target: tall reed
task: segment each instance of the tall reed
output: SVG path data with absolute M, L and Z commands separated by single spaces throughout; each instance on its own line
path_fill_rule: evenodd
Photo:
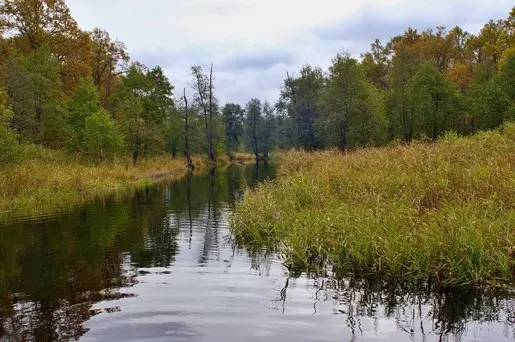
M 285 265 L 306 270 L 320 270 L 329 265 L 341 276 L 353 272 L 431 282 L 446 286 L 468 285 L 475 286 L 505 285 L 513 282 L 515 275 L 515 124 L 511 123 L 499 130 L 481 133 L 465 139 L 450 133 L 436 143 L 415 143 L 410 146 L 402 146 L 363 150 L 347 153 L 331 151 L 309 153 L 294 151 L 280 155 L 280 175 L 278 179 L 261 185 L 254 191 L 247 190 L 242 202 L 238 203 L 231 220 L 232 228 L 238 242 L 246 244 L 276 243 L 282 245 Z
M 79 157 L 73 157 L 63 152 L 48 150 L 40 148 L 32 148 L 29 154 L 32 157 L 14 165 L 8 165 L 0 168 L 0 222 L 20 216 L 33 216 L 68 208 L 95 198 L 118 193 L 123 193 L 129 190 L 148 185 L 164 179 L 172 180 L 184 177 L 187 173 L 186 160 L 182 158 L 173 159 L 169 156 L 162 156 L 142 159 L 134 166 L 129 158 L 120 158 L 113 161 L 101 163 Z M 193 156 L 193 160 L 196 167 L 195 172 L 199 173 L 206 172 L 210 166 L 206 158 L 201 156 Z M 229 158 L 222 156 L 218 159 L 220 165 L 229 163 Z

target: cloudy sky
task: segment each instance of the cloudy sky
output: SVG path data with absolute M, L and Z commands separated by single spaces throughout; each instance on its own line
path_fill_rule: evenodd
M 400 34 L 409 26 L 420 29 L 442 25 L 449 27 L 458 25 L 470 32 L 477 33 L 484 23 L 490 19 L 506 18 L 513 4 L 512 0 L 352 0 L 183 0 L 67 0 L 69 7 L 82 28 L 88 30 L 98 26 L 108 30 L 112 36 L 126 44 L 132 58 L 150 67 L 160 65 L 179 91 L 190 83 L 190 65 L 201 64 L 206 70 L 213 61 L 216 80 L 216 93 L 222 103 L 233 102 L 243 104 L 253 97 L 275 101 L 287 70 L 296 72 L 305 62 L 326 68 L 336 53 L 346 51 L 356 56 L 368 49 L 370 43 L 377 37 L 385 41 L 392 36 Z

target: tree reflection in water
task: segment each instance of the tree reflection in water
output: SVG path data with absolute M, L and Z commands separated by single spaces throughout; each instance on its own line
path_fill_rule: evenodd
M 227 207 L 242 196 L 242 186 L 253 186 L 275 172 L 275 166 L 260 164 L 258 170 L 254 167 L 231 167 L 225 171 L 214 170 L 204 175 L 187 177 L 182 181 L 169 184 L 163 183 L 137 192 L 128 197 L 106 198 L 54 217 L 14 221 L 0 228 L 0 340 L 19 341 L 77 340 L 87 332 L 84 323 L 93 316 L 124 310 L 117 300 L 136 295 L 134 285 L 138 284 L 138 276 L 150 272 L 172 272 L 178 253 L 192 253 L 193 264 L 205 268 L 209 262 L 223 264 L 222 272 L 228 272 L 234 260 L 239 256 L 237 262 L 244 260 L 257 275 L 268 277 L 280 261 L 277 246 L 238 246 L 227 232 Z M 278 313 L 287 313 L 297 286 L 304 281 L 312 291 L 312 314 L 317 316 L 323 303 L 330 303 L 334 311 L 349 328 L 354 339 L 360 338 L 365 320 L 372 320 L 376 330 L 380 320 L 389 319 L 409 338 L 425 341 L 428 335 L 438 335 L 441 341 L 452 335 L 458 341 L 468 328 L 468 322 L 503 322 L 506 336 L 514 337 L 514 300 L 502 294 L 477 291 L 429 291 L 423 287 L 349 276 L 339 280 L 326 275 L 315 274 L 306 277 L 304 270 L 288 269 L 277 285 L 276 299 Z M 230 250 L 226 260 L 219 260 L 223 248 Z M 94 304 L 102 302 L 103 309 L 95 309 Z
M 179 250 L 178 245 L 179 226 L 188 226 L 190 246 L 194 226 L 206 226 L 204 244 L 198 261 L 202 264 L 210 250 L 218 248 L 218 228 L 221 216 L 220 203 L 233 203 L 241 193 L 241 184 L 254 184 L 269 174 L 264 172 L 261 179 L 252 179 L 254 167 L 245 167 L 232 167 L 223 172 L 212 170 L 206 175 L 195 176 L 189 175 L 184 180 L 168 184 L 164 183 L 138 191 L 128 196 L 106 198 L 56 216 L 14 221 L 0 227 L 0 338 L 16 341 L 34 340 L 41 341 L 77 339 L 87 331 L 83 324 L 91 317 L 100 313 L 108 313 L 120 310 L 117 305 L 100 310 L 91 309 L 95 303 L 135 296 L 129 289 L 137 283 L 137 275 L 152 267 L 171 267 Z

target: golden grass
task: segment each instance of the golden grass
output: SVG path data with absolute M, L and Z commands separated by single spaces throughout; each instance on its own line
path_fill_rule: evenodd
M 143 187 L 162 180 L 172 180 L 184 177 L 187 173 L 186 162 L 184 158 L 173 159 L 168 156 L 164 156 L 142 159 L 134 166 L 129 158 L 119 159 L 105 164 L 97 165 L 79 158 L 74 158 L 57 151 L 39 150 L 34 159 L 25 161 L 21 164 L 0 169 L 0 221 L 20 216 L 32 216 L 67 208 L 99 197 Z M 196 174 L 207 171 L 210 166 L 206 158 L 199 156 L 193 156 Z M 219 165 L 230 162 L 222 158 Z
M 502 131 L 483 132 L 467 139 L 449 134 L 437 143 L 414 143 L 413 145 L 361 150 L 346 154 L 335 151 L 308 153 L 295 151 L 276 155 L 280 162 L 280 175 L 277 180 L 263 184 L 254 191 L 247 190 L 243 200 L 238 205 L 231 219 L 232 227 L 238 242 L 245 244 L 275 243 L 282 245 L 285 264 L 290 267 L 310 271 L 317 271 L 331 265 L 336 273 L 343 277 L 350 272 L 421 281 L 426 281 L 445 286 L 467 285 L 474 286 L 512 284 L 515 277 L 515 124 L 507 124 Z
M 255 157 L 253 154 L 237 152 L 235 153 L 234 154 L 234 160 L 235 162 L 247 164 L 248 163 L 254 163 L 255 161 Z

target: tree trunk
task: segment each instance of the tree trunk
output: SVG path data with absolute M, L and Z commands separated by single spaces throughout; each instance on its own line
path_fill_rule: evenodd
M 347 151 L 348 147 L 348 120 L 344 119 L 342 119 L 340 125 L 340 149 L 343 151 Z
M 213 145 L 213 133 L 212 129 L 213 125 L 212 121 L 213 115 L 213 82 L 212 78 L 213 68 L 213 64 L 211 64 L 210 74 L 209 79 L 209 120 L 208 139 L 208 143 L 209 157 L 212 162 L 216 162 L 216 156 L 214 152 Z
M 257 127 L 257 122 L 254 122 L 253 127 L 252 135 L 253 143 L 253 148 L 255 156 L 256 162 L 259 162 L 259 151 L 258 146 Z
M 139 141 L 138 137 L 133 137 L 132 142 L 133 140 L 132 155 L 133 165 L 136 165 L 139 155 Z
M 185 112 L 184 119 L 185 125 L 184 134 L 185 148 L 184 153 L 187 159 L 187 165 L 190 170 L 194 169 L 193 163 L 191 157 L 189 142 L 189 126 L 188 119 L 189 121 L 188 103 L 185 89 L 184 87 L 183 99 L 184 97 L 185 107 Z
M 198 69 L 195 73 L 195 77 L 197 81 L 197 88 L 200 102 L 204 115 L 204 124 L 206 133 L 206 137 L 208 145 L 208 156 L 211 161 L 214 161 L 215 159 L 212 146 L 212 138 L 211 140 L 212 132 L 211 124 L 212 112 L 212 66 L 211 68 L 211 74 L 209 80 L 209 96 L 209 106 L 205 104 L 204 97 L 206 94 L 203 93 L 203 76 Z

